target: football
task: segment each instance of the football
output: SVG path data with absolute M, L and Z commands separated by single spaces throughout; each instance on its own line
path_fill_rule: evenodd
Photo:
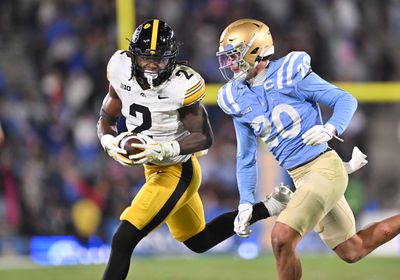
M 135 144 L 145 144 L 145 141 L 138 136 L 137 135 L 136 133 L 129 133 L 121 139 L 119 143 L 119 147 L 126 150 L 127 151 L 127 155 L 125 156 L 130 157 L 128 156 L 133 155 L 142 152 L 142 150 L 140 149 L 135 148 L 130 145 Z

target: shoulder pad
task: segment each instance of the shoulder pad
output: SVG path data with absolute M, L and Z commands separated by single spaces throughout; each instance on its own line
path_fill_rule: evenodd
M 122 50 L 117 50 L 111 57 L 107 65 L 107 78 L 110 83 L 112 79 L 115 72 L 121 69 L 121 64 L 125 62 L 128 57 L 127 56 Z
M 277 72 L 277 76 L 276 85 L 278 90 L 285 92 L 286 87 L 288 90 L 288 92 L 300 81 L 311 71 L 311 65 L 310 67 L 311 57 L 305 52 L 295 51 L 290 53 L 280 60 L 282 61 Z
M 174 75 L 181 76 L 182 81 L 185 85 L 186 92 L 185 93 L 183 103 L 184 106 L 188 106 L 193 104 L 202 100 L 205 95 L 205 90 L 206 88 L 204 79 L 194 70 L 190 66 L 179 65 L 175 71 Z
M 241 110 L 239 105 L 237 102 L 237 100 L 239 96 L 239 92 L 237 86 L 235 82 L 229 82 L 223 86 L 218 92 L 218 95 L 217 102 L 219 106 L 226 114 L 231 115 L 235 115 L 239 114 Z

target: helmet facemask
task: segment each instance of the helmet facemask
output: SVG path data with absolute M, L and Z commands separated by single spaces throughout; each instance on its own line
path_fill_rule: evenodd
M 242 43 L 236 48 L 231 47 L 230 49 L 218 52 L 216 54 L 218 58 L 219 64 L 219 69 L 221 72 L 223 77 L 228 81 L 232 80 L 232 79 L 241 81 L 245 80 L 247 74 L 250 69 L 249 63 L 244 60 L 244 57 L 249 48 Z
M 140 79 L 144 79 L 143 81 L 148 83 L 148 85 L 152 88 L 159 85 L 167 79 L 168 79 L 174 68 L 176 63 L 175 56 L 156 56 L 138 55 L 134 54 L 133 60 L 135 71 L 135 76 Z M 146 66 L 150 64 L 153 66 Z

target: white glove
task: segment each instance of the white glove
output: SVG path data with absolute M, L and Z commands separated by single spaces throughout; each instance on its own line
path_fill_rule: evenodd
M 333 138 L 334 136 L 335 127 L 328 123 L 324 125 L 316 125 L 311 128 L 305 132 L 302 136 L 303 140 L 303 143 L 307 145 L 314 146 L 327 142 Z
M 355 146 L 353 149 L 352 153 L 352 157 L 349 162 L 344 162 L 344 166 L 348 174 L 354 173 L 356 171 L 361 168 L 368 163 L 368 160 L 366 160 L 367 155 L 366 155 L 360 151 L 358 147 Z
M 119 147 L 118 146 L 119 139 L 123 137 L 124 135 L 119 134 L 116 138 L 110 134 L 106 134 L 101 137 L 100 141 L 103 148 L 107 153 L 108 155 L 121 164 L 125 166 L 134 166 L 134 162 L 123 155 L 127 155 L 127 151 Z
M 165 159 L 179 155 L 180 151 L 180 144 L 176 141 L 172 141 L 161 143 L 148 143 L 146 140 L 146 144 L 132 144 L 132 147 L 143 150 L 143 152 L 133 155 L 129 156 L 130 161 L 132 159 L 134 164 L 145 164 L 154 161 L 161 161 Z M 144 137 L 141 134 L 140 137 Z
M 237 235 L 241 237 L 248 237 L 252 231 L 250 229 L 250 220 L 252 216 L 253 206 L 252 204 L 247 203 L 243 203 L 238 206 L 238 214 L 235 218 L 234 223 L 234 230 Z

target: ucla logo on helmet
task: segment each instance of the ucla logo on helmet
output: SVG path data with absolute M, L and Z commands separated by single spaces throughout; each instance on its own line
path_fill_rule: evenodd
M 141 24 L 135 31 L 133 35 L 133 39 L 132 39 L 134 43 L 136 43 L 138 39 L 143 26 Z

